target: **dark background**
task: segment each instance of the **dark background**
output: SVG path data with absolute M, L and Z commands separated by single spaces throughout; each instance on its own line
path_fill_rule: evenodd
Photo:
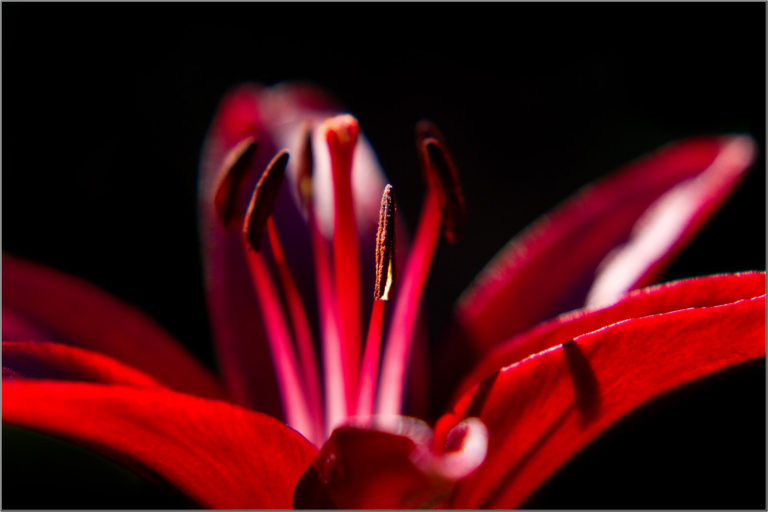
M 202 141 L 219 99 L 229 87 L 244 81 L 310 80 L 332 92 L 355 114 L 397 190 L 400 210 L 413 228 L 423 193 L 413 141 L 413 126 L 420 118 L 430 117 L 443 129 L 459 167 L 468 209 L 467 234 L 459 247 L 439 246 L 424 302 L 431 335 L 436 340 L 455 299 L 479 270 L 508 239 L 582 185 L 667 142 L 697 134 L 748 133 L 758 139 L 760 158 L 744 184 L 669 270 L 664 279 L 765 268 L 765 5 L 761 4 L 275 4 L 2 4 L 2 214 L 2 250 L 43 263 L 89 280 L 149 313 L 210 366 L 215 365 L 206 321 L 196 227 L 196 173 Z M 681 392 L 629 419 L 567 467 L 530 505 L 544 507 L 765 507 L 765 365 L 753 366 Z M 4 429 L 4 506 L 133 506 L 166 504 L 156 493 L 114 477 L 132 498 L 104 484 L 83 489 L 76 479 L 98 464 L 66 447 L 41 449 L 37 437 Z M 37 459 L 12 446 L 36 446 Z M 31 481 L 46 493 L 27 492 Z

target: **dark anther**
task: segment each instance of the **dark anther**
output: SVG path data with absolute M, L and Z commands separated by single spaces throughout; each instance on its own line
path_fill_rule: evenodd
M 243 226 L 243 233 L 250 248 L 256 251 L 260 249 L 262 237 L 266 229 L 267 223 L 275 204 L 285 174 L 285 170 L 289 157 L 287 150 L 281 150 L 271 161 L 262 175 L 253 192 L 246 214 Z

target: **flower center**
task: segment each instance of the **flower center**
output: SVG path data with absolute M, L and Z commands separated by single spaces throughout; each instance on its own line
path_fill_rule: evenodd
M 361 302 L 360 261 L 352 184 L 354 154 L 359 132 L 357 121 L 350 115 L 329 118 L 318 128 L 328 147 L 333 185 L 334 226 L 330 242 L 323 234 L 315 215 L 311 185 L 313 170 L 311 127 L 305 126 L 297 153 L 296 192 L 305 213 L 311 239 L 319 309 L 319 346 L 322 357 L 322 378 L 315 351 L 315 343 L 303 300 L 288 264 L 271 214 L 286 171 L 289 155 L 285 149 L 277 154 L 266 168 L 252 194 L 243 225 L 244 251 L 261 308 L 287 423 L 316 444 L 322 444 L 333 429 L 355 416 L 358 423 L 372 417 L 394 418 L 401 413 L 409 354 L 427 276 L 441 231 L 451 244 L 459 240 L 463 229 L 464 204 L 455 168 L 439 132 L 431 123 L 423 122 L 417 126 L 417 143 L 427 191 L 411 250 L 395 287 L 395 240 L 396 208 L 392 186 L 388 184 L 383 191 L 376 242 L 374 299 L 363 353 Z M 238 213 L 234 206 L 245 171 L 251 165 L 257 144 L 248 138 L 234 148 L 227 159 L 227 169 L 216 192 L 216 208 L 225 223 Z M 382 344 L 385 311 L 391 298 L 394 304 L 386 334 L 386 343 Z M 267 245 L 272 257 L 272 267 L 263 253 Z M 266 233 L 269 244 L 262 242 Z

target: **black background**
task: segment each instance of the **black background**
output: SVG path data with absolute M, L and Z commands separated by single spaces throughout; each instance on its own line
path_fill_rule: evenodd
M 759 143 L 760 157 L 743 186 L 667 272 L 665 279 L 765 268 L 765 4 L 222 4 L 3 4 L 2 250 L 78 275 L 143 308 L 210 366 L 215 365 L 205 314 L 196 226 L 196 175 L 200 146 L 219 99 L 229 87 L 244 81 L 310 80 L 332 92 L 356 116 L 398 192 L 400 210 L 413 228 L 423 193 L 412 136 L 414 123 L 425 116 L 437 122 L 445 134 L 460 169 L 468 210 L 468 231 L 461 246 L 440 245 L 424 300 L 431 337 L 437 340 L 455 298 L 489 259 L 512 236 L 584 184 L 669 141 L 697 134 L 750 133 Z M 765 507 L 764 365 L 758 365 L 677 394 L 664 405 L 642 411 L 577 460 L 532 501 L 531 506 L 620 506 Z M 50 476 L 34 474 L 35 458 L 18 471 L 4 463 L 5 506 L 44 503 L 23 491 L 25 478 L 50 489 L 51 504 L 110 506 L 109 491 L 94 502 L 65 484 L 77 471 Z M 65 454 L 52 463 L 63 467 L 75 458 Z

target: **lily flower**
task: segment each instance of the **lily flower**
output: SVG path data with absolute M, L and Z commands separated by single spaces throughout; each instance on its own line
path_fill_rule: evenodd
M 437 379 L 446 406 L 433 423 L 407 415 L 406 397 L 417 389 L 428 362 L 410 354 L 426 342 L 418 320 L 431 262 L 441 238 L 458 244 L 464 228 L 464 203 L 457 169 L 443 135 L 428 121 L 418 124 L 415 137 L 427 192 L 412 242 L 397 215 L 396 185 L 388 184 L 354 117 L 343 113 L 330 97 L 310 86 L 284 84 L 269 88 L 246 84 L 223 99 L 204 146 L 200 180 L 200 219 L 208 303 L 222 376 L 221 382 L 183 350 L 162 328 L 134 308 L 73 277 L 4 254 L 3 259 L 3 423 L 50 433 L 154 472 L 202 506 L 216 508 L 398 508 L 403 507 L 516 508 L 570 459 L 630 412 L 684 385 L 765 356 L 765 272 L 722 274 L 651 286 L 668 262 L 718 208 L 754 161 L 754 143 L 746 136 L 701 137 L 672 144 L 583 190 L 514 239 L 494 258 L 458 302 L 449 339 L 429 362 L 440 370 Z

